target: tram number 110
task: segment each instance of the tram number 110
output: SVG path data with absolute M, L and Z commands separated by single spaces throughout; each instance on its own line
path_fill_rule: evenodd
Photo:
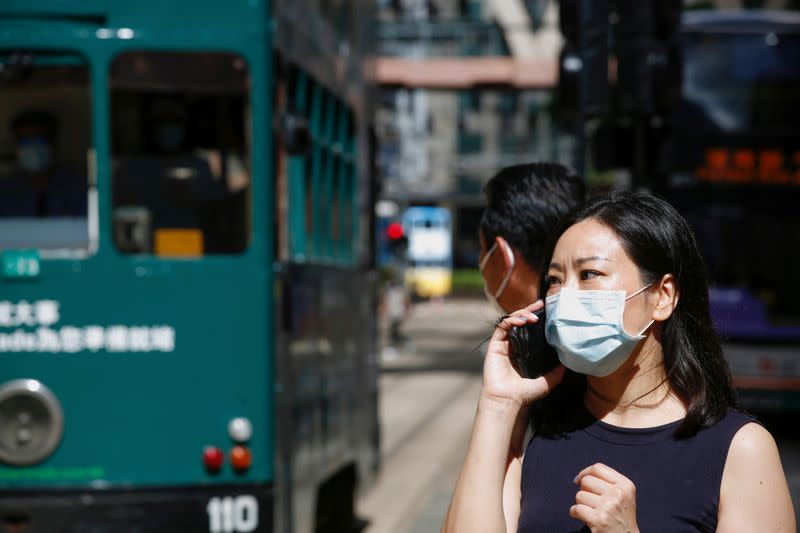
M 250 494 L 233 497 L 212 497 L 206 507 L 209 519 L 209 533 L 246 533 L 253 532 L 258 526 L 258 503 L 256 498 Z

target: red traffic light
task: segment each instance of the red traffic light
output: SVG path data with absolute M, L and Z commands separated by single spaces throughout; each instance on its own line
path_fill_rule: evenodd
M 404 233 L 402 226 L 399 222 L 393 222 L 388 226 L 386 231 L 388 238 L 392 240 L 396 240 L 402 238 Z

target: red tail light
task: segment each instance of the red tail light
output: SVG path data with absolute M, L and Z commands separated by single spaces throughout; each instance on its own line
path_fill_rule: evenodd
M 214 446 L 206 446 L 203 451 L 203 462 L 208 471 L 213 473 L 217 472 L 222 468 L 224 461 L 224 455 L 221 449 Z

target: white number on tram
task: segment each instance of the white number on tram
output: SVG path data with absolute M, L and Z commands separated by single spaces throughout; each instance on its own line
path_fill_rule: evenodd
M 214 497 L 207 503 L 207 511 L 209 518 L 209 533 L 250 533 L 258 527 L 258 501 L 253 495 L 242 495 L 235 497 Z

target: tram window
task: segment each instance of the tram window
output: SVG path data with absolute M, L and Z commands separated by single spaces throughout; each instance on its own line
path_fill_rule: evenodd
M 128 254 L 152 254 L 164 257 L 197 257 L 210 254 L 236 254 L 245 251 L 249 242 L 251 201 L 249 80 L 245 60 L 233 54 L 209 52 L 132 52 L 119 55 L 112 64 L 110 77 L 113 174 L 113 238 L 118 251 Z
M 355 257 L 355 230 L 357 206 L 355 179 L 355 114 L 349 109 L 347 115 L 348 119 L 345 128 L 345 136 L 343 141 L 344 151 L 344 159 L 342 167 L 343 174 L 342 179 L 342 207 L 343 213 L 342 220 L 342 253 L 345 258 L 352 261 Z
M 328 235 L 330 240 L 329 249 L 333 256 L 339 252 L 338 247 L 340 236 L 340 197 L 342 190 L 341 169 L 343 154 L 343 127 L 345 123 L 343 107 L 339 101 L 332 96 L 329 105 L 329 132 L 329 141 L 333 149 L 327 163 L 331 166 L 328 174 L 330 181 L 328 187 L 330 199 L 329 204 L 329 231 Z
M 354 192 L 353 188 L 351 166 L 345 164 L 344 169 L 342 192 L 342 214 L 341 218 L 342 248 L 342 253 L 345 258 L 352 258 L 354 245 L 353 230 L 353 198 Z
M 289 232 L 289 212 L 291 208 L 289 204 L 289 166 L 288 161 L 290 157 L 282 131 L 276 131 L 273 144 L 274 192 L 273 232 L 273 257 L 280 261 L 287 261 L 290 251 Z M 286 107 L 287 91 L 287 81 L 281 77 L 281 65 L 276 62 L 273 72 L 275 79 L 275 87 L 273 97 L 273 109 L 275 113 L 282 113 Z
M 339 97 L 302 71 L 298 69 L 292 72 L 289 90 L 291 94 L 287 101 L 291 112 L 307 120 L 311 141 L 310 149 L 307 154 L 295 156 L 291 180 L 297 180 L 296 187 L 289 187 L 299 196 L 290 202 L 290 207 L 302 212 L 298 220 L 303 223 L 290 225 L 293 258 L 301 260 L 350 261 L 354 258 L 354 240 L 358 222 L 356 217 L 355 154 L 355 129 L 353 113 Z
M 332 163 L 334 166 L 333 171 L 333 178 L 331 186 L 331 207 L 330 234 L 331 240 L 337 244 L 341 237 L 340 230 L 340 219 L 341 213 L 340 198 L 342 187 L 342 182 L 339 170 L 340 167 L 338 159 Z
M 303 185 L 301 193 L 303 197 L 296 203 L 303 209 L 302 222 L 302 227 L 296 230 L 303 235 L 297 238 L 297 242 L 302 244 L 294 252 L 296 256 L 304 257 L 310 252 L 309 237 L 313 235 L 313 206 L 311 193 L 313 185 L 313 178 L 311 168 L 311 154 L 313 150 L 313 146 L 303 158 L 301 176 L 296 179 L 302 179 Z M 297 68 L 295 78 L 296 82 L 293 86 L 293 98 L 288 101 L 293 105 L 292 110 L 306 119 L 310 128 L 309 111 L 312 105 L 311 98 L 312 91 L 310 87 L 311 83 L 307 75 Z
M 88 176 L 89 159 L 93 153 L 91 149 L 91 113 L 88 64 L 80 55 L 58 51 L 39 52 L 28 54 L 0 50 L 0 64 L 4 73 L 0 83 L 0 250 L 17 248 L 38 249 L 43 257 L 84 257 L 97 246 L 90 236 L 97 234 L 89 228 L 97 222 L 88 214 L 96 212 L 94 186 Z
M 309 236 L 313 235 L 313 218 L 312 209 L 313 209 L 311 192 L 313 185 L 313 177 L 311 173 L 311 165 L 306 164 L 306 171 L 304 175 L 304 190 L 306 193 L 304 202 L 305 212 L 304 210 L 305 233 Z

